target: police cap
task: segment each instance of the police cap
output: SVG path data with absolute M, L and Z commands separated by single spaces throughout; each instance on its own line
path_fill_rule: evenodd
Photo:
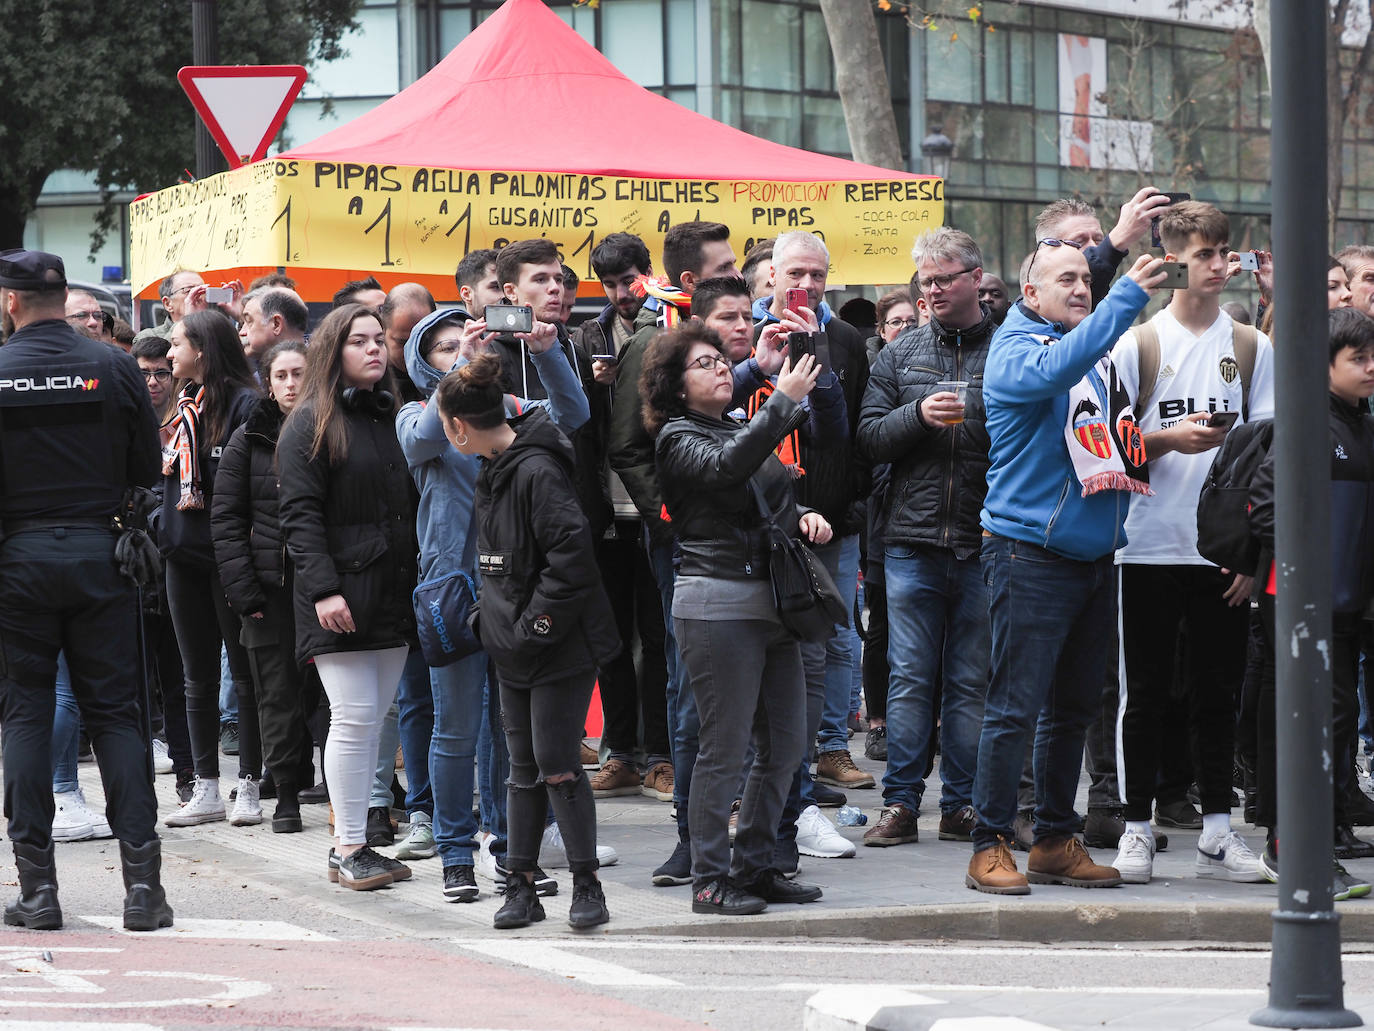
M 10 249 L 0 253 L 0 287 L 26 291 L 41 291 L 65 289 L 67 285 L 64 264 L 61 258 L 54 254 L 23 249 Z

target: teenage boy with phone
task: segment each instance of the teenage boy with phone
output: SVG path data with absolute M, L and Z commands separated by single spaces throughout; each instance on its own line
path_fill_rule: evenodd
M 1228 427 L 1209 424 L 1214 412 L 1234 413 L 1241 423 L 1273 416 L 1273 371 L 1271 342 L 1260 332 L 1236 324 L 1221 310 L 1219 297 L 1227 282 L 1229 220 L 1212 205 L 1188 201 L 1171 206 L 1159 221 L 1166 261 L 1188 265 L 1190 288 L 1176 290 L 1167 306 L 1145 324 L 1124 335 L 1111 354 L 1143 434 L 1152 496 L 1133 495 L 1125 525 L 1127 544 L 1117 552 L 1120 580 L 1121 689 L 1118 765 L 1126 822 L 1114 865 L 1128 884 L 1149 882 L 1156 845 L 1149 824 L 1166 734 L 1198 741 L 1197 770 L 1203 825 L 1196 858 L 1197 876 L 1236 881 L 1261 881 L 1259 860 L 1230 825 L 1235 703 L 1245 664 L 1251 578 L 1215 567 L 1197 553 L 1197 505 L 1202 483 Z M 1175 679 L 1185 686 L 1189 704 L 1184 720 L 1167 719 Z M 1174 642 L 1184 626 L 1198 647 L 1188 648 L 1177 672 Z

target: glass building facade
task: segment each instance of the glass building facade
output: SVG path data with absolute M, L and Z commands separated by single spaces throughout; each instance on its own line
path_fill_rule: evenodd
M 1055 3 L 961 0 L 942 16 L 914 23 L 894 1 L 876 15 L 906 167 L 923 171 L 920 141 L 937 127 L 955 144 L 947 187 L 947 222 L 969 231 L 985 247 L 988 269 L 1011 280 L 1031 238 L 1030 223 L 1039 207 L 1058 197 L 1076 194 L 1097 205 L 1109 227 L 1121 202 L 1147 183 L 1213 202 L 1232 216 L 1234 247 L 1268 246 L 1270 148 L 1268 87 L 1255 36 L 1222 23 L 1183 20 L 1172 0 L 1131 0 L 1154 18 L 1127 19 L 1110 0 L 1061 0 Z M 820 5 L 808 0 L 602 0 L 597 7 L 549 0 L 550 6 L 633 80 L 694 110 L 776 142 L 846 157 L 851 152 Z M 396 0 L 364 3 L 344 59 L 317 67 L 287 120 L 285 143 L 302 143 L 372 108 L 425 73 L 500 5 L 492 0 Z M 1342 151 L 1344 182 L 1336 245 L 1374 239 L 1374 127 L 1355 121 Z M 57 174 L 29 233 L 32 245 L 85 255 L 93 186 L 77 174 Z M 93 277 L 101 265 L 121 264 L 122 241 L 113 239 L 85 274 Z M 592 119 L 615 114 L 571 111 L 565 117 Z M 1357 51 L 1346 47 L 1340 60 L 1352 64 Z

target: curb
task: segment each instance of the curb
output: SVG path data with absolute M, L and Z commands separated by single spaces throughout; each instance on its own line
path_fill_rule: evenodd
M 804 1012 L 803 1031 L 1057 1031 L 1053 1028 L 1017 1017 L 996 1016 L 965 1007 L 952 1007 L 948 1002 L 899 989 L 864 988 L 860 989 L 829 989 L 818 992 L 807 1000 Z
M 608 934 L 722 937 L 845 938 L 881 941 L 936 940 L 1127 942 L 1192 941 L 1268 944 L 1272 937 L 1273 902 L 1260 904 L 1231 902 L 1146 905 L 1139 904 L 994 902 L 986 904 L 913 906 L 855 909 L 781 916 L 771 910 L 758 916 L 674 921 L 653 926 L 609 927 Z M 1343 943 L 1374 943 L 1374 906 L 1338 906 Z

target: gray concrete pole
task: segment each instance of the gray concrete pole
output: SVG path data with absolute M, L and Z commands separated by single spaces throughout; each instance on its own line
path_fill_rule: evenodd
M 1314 346 L 1326 326 L 1327 172 L 1326 76 L 1315 71 L 1326 67 L 1327 4 L 1302 0 L 1272 0 L 1272 58 L 1273 250 L 1275 254 L 1275 431 L 1277 594 L 1275 631 L 1277 688 L 1277 790 L 1280 873 L 1278 909 L 1274 912 L 1269 1006 L 1253 1015 L 1250 1023 L 1266 1027 L 1323 1028 L 1360 1026 L 1360 1017 L 1344 1008 L 1339 919 L 1332 905 L 1333 783 L 1331 644 L 1331 567 L 1325 529 L 1329 524 L 1328 365 L 1324 347 Z

